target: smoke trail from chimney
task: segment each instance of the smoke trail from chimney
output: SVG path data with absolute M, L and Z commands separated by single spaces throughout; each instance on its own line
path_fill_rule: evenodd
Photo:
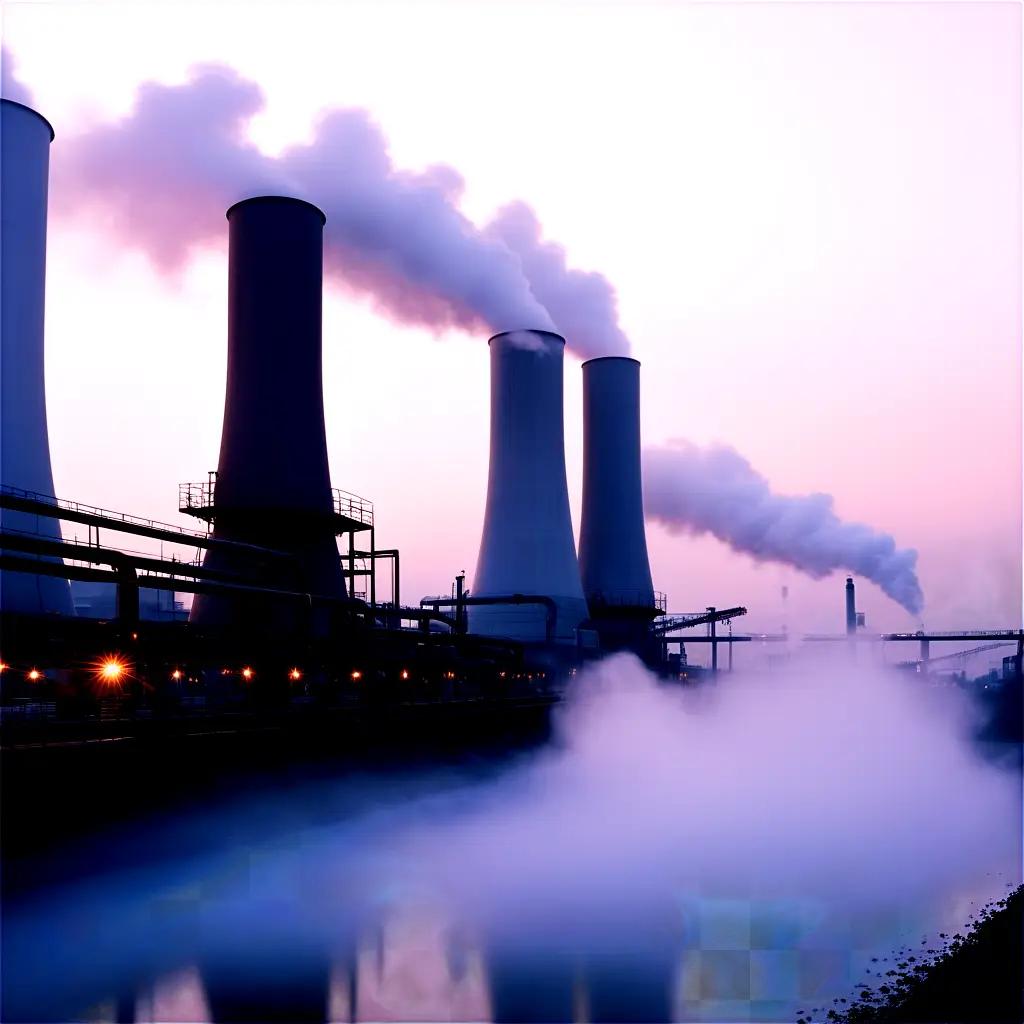
M 915 571 L 917 551 L 898 548 L 892 536 L 858 523 L 844 522 L 834 513 L 832 496 L 821 493 L 797 496 L 773 494 L 769 482 L 732 448 L 718 445 L 703 449 L 682 440 L 647 448 L 643 454 L 645 518 L 658 522 L 674 533 L 711 534 L 734 549 L 758 560 L 787 564 L 818 580 L 841 568 L 870 580 L 909 612 L 916 615 L 923 607 L 923 594 Z
M 124 246 L 141 249 L 166 274 L 183 269 L 193 249 L 222 243 L 222 210 L 246 196 L 277 192 L 308 199 L 326 212 L 325 276 L 337 286 L 370 300 L 380 312 L 398 322 L 438 330 L 457 328 L 481 334 L 549 330 L 564 334 L 569 349 L 581 358 L 629 354 L 630 344 L 618 321 L 614 288 L 603 275 L 570 269 L 563 247 L 542 237 L 538 216 L 523 202 L 508 204 L 481 228 L 458 208 L 464 183 L 459 172 L 443 164 L 415 173 L 395 167 L 382 131 L 364 109 L 336 109 L 323 115 L 311 143 L 294 146 L 272 158 L 246 139 L 246 126 L 265 106 L 260 88 L 225 65 L 200 65 L 182 85 L 142 84 L 129 116 L 65 140 L 53 173 L 52 202 L 57 216 L 94 218 Z M 773 496 L 766 480 L 730 448 L 701 450 L 681 444 L 645 453 L 647 515 L 677 532 L 710 533 L 753 558 L 787 563 L 817 579 L 840 567 L 871 580 L 912 613 L 924 603 L 914 570 L 916 552 L 897 549 L 891 536 L 837 519 L 828 495 Z
M 517 329 L 563 330 L 580 357 L 628 352 L 628 342 L 617 322 L 613 288 L 602 275 L 569 270 L 563 249 L 540 238 L 540 224 L 530 208 L 520 202 L 500 212 L 492 224 L 481 229 L 458 209 L 464 181 L 455 169 L 440 164 L 415 173 L 394 166 L 382 131 L 363 109 L 337 109 L 322 115 L 312 142 L 291 147 L 276 157 L 267 156 L 246 139 L 246 126 L 265 104 L 259 87 L 223 65 L 202 65 L 181 85 L 143 84 L 130 114 L 119 122 L 101 125 L 65 142 L 59 168 L 55 167 L 54 204 L 59 215 L 93 215 L 125 245 L 143 249 L 161 270 L 172 273 L 183 266 L 194 248 L 219 242 L 223 232 L 222 211 L 237 200 L 260 192 L 280 192 L 308 199 L 326 211 L 325 271 L 334 284 L 370 298 L 379 311 L 396 321 L 441 330 L 453 327 L 488 334 Z
M 29 106 L 33 106 L 33 100 L 31 92 L 17 76 L 15 59 L 6 47 L 1 47 L 0 52 L 0 94 L 3 98 Z

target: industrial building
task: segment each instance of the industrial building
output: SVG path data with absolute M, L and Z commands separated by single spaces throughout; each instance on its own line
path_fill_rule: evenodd
M 101 706 L 202 714 L 257 707 L 306 713 L 409 701 L 438 704 L 554 702 L 579 666 L 610 651 L 630 650 L 669 678 L 692 678 L 682 642 L 710 643 L 712 672 L 718 669 L 719 645 L 739 642 L 785 640 L 785 635 L 733 635 L 731 621 L 747 612 L 742 606 L 670 616 L 652 578 L 645 532 L 640 451 L 641 364 L 622 355 L 593 358 L 582 364 L 584 466 L 579 554 L 574 543 L 564 447 L 564 338 L 518 323 L 490 338 L 490 467 L 477 564 L 470 589 L 460 575 L 450 594 L 402 603 L 399 550 L 378 547 L 372 502 L 338 488 L 329 476 L 322 367 L 323 212 L 305 199 L 281 195 L 252 195 L 226 210 L 228 247 L 226 391 L 218 466 L 201 481 L 179 484 L 178 510 L 198 519 L 194 530 L 58 497 L 52 478 L 45 395 L 44 332 L 47 199 L 51 126 L 39 113 L 17 102 L 0 102 L 2 253 L 0 480 L 0 613 L 4 635 L 0 669 L 5 707 L 44 704 L 48 720 L 92 722 Z M 114 605 L 101 617 L 75 615 L 69 581 L 114 591 Z M 173 608 L 176 594 L 192 594 L 191 614 L 146 618 L 140 590 L 170 596 L 159 607 Z M 106 540 L 111 535 L 162 542 L 173 554 L 146 555 Z M 845 639 L 854 646 L 863 622 L 848 581 Z M 60 522 L 87 526 L 88 543 L 62 537 Z M 706 626 L 707 636 L 678 633 Z
M 0 576 L 5 696 L 47 694 L 58 718 L 103 701 L 152 702 L 141 694 L 160 693 L 169 705 L 314 701 L 323 706 L 367 699 L 552 699 L 580 664 L 609 650 L 630 649 L 659 665 L 666 648 L 653 624 L 666 610 L 653 589 L 644 531 L 640 468 L 640 364 L 630 359 L 594 359 L 584 365 L 586 459 L 580 559 L 573 538 L 564 453 L 563 337 L 517 323 L 490 339 L 491 399 L 487 500 L 472 591 L 461 576 L 451 594 L 402 604 L 399 551 L 377 546 L 372 503 L 335 487 L 328 469 L 322 366 L 323 211 L 301 198 L 279 195 L 252 196 L 228 208 L 227 381 L 218 468 L 198 482 L 179 484 L 178 510 L 198 518 L 196 531 L 68 500 L 54 492 L 47 432 L 43 353 L 48 159 L 53 133 L 45 119 L 25 106 L 2 101 L 3 175 L 3 441 Z M 152 591 L 172 606 L 178 593 L 193 595 L 187 623 L 177 614 L 150 619 L 139 593 Z M 151 557 L 101 540 L 101 534 L 160 540 L 176 553 Z M 79 597 L 84 611 L 95 606 L 108 614 L 75 616 L 68 581 L 106 594 L 107 605 Z M 61 521 L 87 526 L 89 543 L 62 538 Z

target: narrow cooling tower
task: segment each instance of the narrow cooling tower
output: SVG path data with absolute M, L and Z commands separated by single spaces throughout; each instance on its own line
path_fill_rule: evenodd
M 642 493 L 639 397 L 639 362 L 629 357 L 609 356 L 585 361 L 583 367 L 584 461 L 580 545 L 580 572 L 591 617 L 605 649 L 628 648 L 643 657 L 657 655 L 657 644 L 652 647 L 649 626 L 658 609 L 653 588 L 646 541 Z
M 639 361 L 628 357 L 609 356 L 583 362 L 584 465 L 580 543 L 580 568 L 584 590 L 592 613 L 600 606 L 627 607 L 654 610 L 655 602 L 645 534 L 642 490 L 639 397 Z
M 552 638 L 559 643 L 575 643 L 577 626 L 587 617 L 574 543 L 567 490 L 563 432 L 563 338 L 547 331 L 518 331 L 499 334 L 490 339 L 491 382 L 490 455 L 486 511 L 472 597 L 523 595 L 553 599 L 555 610 Z M 469 606 L 469 627 L 472 632 L 531 641 L 545 640 L 548 609 L 539 604 Z
M 292 555 L 291 568 L 261 581 L 266 585 L 331 597 L 344 597 L 345 589 L 335 540 L 322 391 L 322 239 L 325 217 L 317 207 L 292 197 L 262 196 L 243 201 L 229 208 L 228 359 L 224 422 L 212 510 L 215 536 L 285 551 Z M 194 603 L 190 620 L 202 625 L 239 623 L 256 613 L 235 599 L 200 595 Z M 231 570 L 235 556 L 211 549 L 205 564 Z
M 44 314 L 49 147 L 54 135 L 50 124 L 36 111 L 10 100 L 0 100 L 0 481 L 4 486 L 51 496 L 54 492 L 48 437 L 44 374 Z M 73 607 L 67 580 L 6 571 L 0 573 L 0 609 L 13 612 L 73 614 Z M 58 521 L 2 509 L 0 523 L 4 530 L 24 531 L 59 540 L 61 535 Z

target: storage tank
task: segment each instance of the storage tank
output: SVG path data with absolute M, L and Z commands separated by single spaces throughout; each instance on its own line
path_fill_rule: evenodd
M 490 339 L 491 402 L 489 476 L 484 524 L 471 597 L 522 596 L 546 597 L 554 602 L 554 619 L 549 638 L 561 644 L 576 643 L 576 630 L 587 614 L 574 543 L 567 488 L 564 449 L 563 382 L 564 338 L 549 331 L 501 332 Z M 469 606 L 469 631 L 529 641 L 543 641 L 547 635 L 547 609 L 541 604 Z
M 322 240 L 325 215 L 309 202 L 285 196 L 259 196 L 237 203 L 227 211 L 229 229 L 227 386 L 220 453 L 210 509 L 216 536 L 284 551 L 292 555 L 290 567 L 259 581 L 265 585 L 335 598 L 346 596 L 335 536 L 336 520 L 328 466 L 322 387 Z M 260 618 L 252 603 L 222 596 L 198 595 L 189 620 L 201 625 L 238 623 L 243 616 Z M 211 548 L 204 563 L 214 569 L 238 569 L 237 555 Z M 286 625 L 279 611 L 274 624 Z
M 44 357 L 44 319 L 49 146 L 55 134 L 45 117 L 25 105 L 4 98 L 0 102 L 0 483 L 5 486 L 51 497 L 54 493 L 47 424 Z M 68 580 L 4 571 L 0 573 L 0 609 L 8 612 L 74 614 Z M 34 533 L 49 539 L 62 539 L 58 520 L 0 509 L 1 528 Z

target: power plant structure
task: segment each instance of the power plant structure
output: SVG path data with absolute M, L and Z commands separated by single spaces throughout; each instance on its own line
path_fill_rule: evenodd
M 55 134 L 44 116 L 19 103 L 2 98 L 0 102 L 0 485 L 12 492 L 54 494 L 45 400 L 44 333 L 47 206 L 50 144 Z M 68 579 L 0 570 L 0 609 L 29 614 L 74 614 Z M 28 512 L 3 507 L 0 511 L 0 527 L 4 531 L 31 533 L 59 542 L 62 537 L 57 519 L 38 520 Z
M 486 505 L 472 587 L 461 573 L 451 594 L 402 604 L 398 549 L 377 547 L 373 503 L 332 486 L 326 440 L 322 367 L 323 211 L 304 199 L 283 195 L 253 195 L 228 208 L 227 377 L 219 458 L 204 482 L 180 484 L 178 510 L 201 519 L 198 531 L 57 498 L 51 468 L 45 392 L 44 317 L 48 164 L 53 131 L 41 114 L 6 99 L 0 105 L 2 384 L 0 520 L 0 614 L 3 630 L 0 670 L 4 711 L 15 702 L 34 709 L 28 734 L 54 721 L 95 739 L 104 736 L 105 724 L 166 711 L 181 719 L 269 707 L 315 717 L 376 707 L 537 707 L 556 703 L 576 668 L 611 651 L 630 650 L 669 679 L 686 679 L 700 672 L 686 662 L 684 643 L 710 643 L 712 674 L 718 670 L 718 645 L 745 642 L 785 640 L 785 635 L 733 634 L 731 622 L 747 612 L 742 606 L 671 615 L 652 578 L 645 529 L 640 451 L 640 363 L 622 355 L 590 359 L 582 364 L 584 460 L 579 554 L 574 542 L 565 459 L 563 389 L 565 339 L 551 331 L 514 323 L 490 339 L 490 450 Z M 193 595 L 189 621 L 142 622 L 139 591 L 146 588 Z M 74 616 L 68 580 L 104 585 L 117 591 L 116 614 L 107 620 Z M 100 532 L 169 544 L 175 554 L 149 554 L 103 542 Z M 847 633 L 855 639 L 858 623 L 852 578 L 847 581 Z M 379 562 L 391 565 L 390 601 L 378 600 Z M 88 542 L 62 537 L 60 522 L 88 527 Z M 705 625 L 708 635 L 679 634 Z
M 351 525 L 348 507 L 343 509 L 331 489 L 324 417 L 321 358 L 322 336 L 322 236 L 325 214 L 306 201 L 280 196 L 259 196 L 237 203 L 229 209 L 227 383 L 218 471 L 206 484 L 184 488 L 182 509 L 213 522 L 213 537 L 266 548 L 289 557 L 268 556 L 263 574 L 263 585 L 342 601 L 347 596 L 334 535 Z M 257 594 L 198 594 L 189 619 L 199 626 L 230 624 L 284 630 L 293 629 L 302 610 L 292 602 L 268 602 Z M 248 550 L 216 546 L 208 550 L 202 566 L 217 572 L 244 576 Z M 328 623 L 321 609 L 316 629 L 325 631 Z
M 649 661 L 657 648 L 650 628 L 652 620 L 665 611 L 664 595 L 657 595 L 653 586 L 647 547 L 642 498 L 640 415 L 640 363 L 630 357 L 608 356 L 583 362 L 583 417 L 584 463 L 579 562 L 589 612 L 603 648 L 644 651 Z
M 474 603 L 468 614 L 472 632 L 533 642 L 547 640 L 563 645 L 577 643 L 577 630 L 588 615 L 573 536 L 566 476 L 564 448 L 563 385 L 564 338 L 548 331 L 511 331 L 490 338 L 490 454 L 486 508 L 472 597 L 493 602 L 518 594 L 523 603 Z

